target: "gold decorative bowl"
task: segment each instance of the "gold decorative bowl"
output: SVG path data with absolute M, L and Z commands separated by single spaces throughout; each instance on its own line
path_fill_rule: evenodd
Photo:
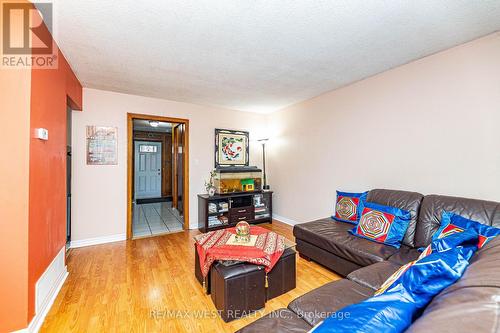
M 245 242 L 249 242 L 250 240 L 250 225 L 246 222 L 243 221 L 238 223 L 237 224 L 235 228 L 236 234 L 236 240 L 238 241 Z

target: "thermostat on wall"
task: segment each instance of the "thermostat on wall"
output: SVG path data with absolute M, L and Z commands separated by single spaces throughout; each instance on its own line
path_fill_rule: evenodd
M 44 128 L 39 128 L 35 129 L 35 138 L 37 138 L 43 140 L 48 140 L 48 130 Z

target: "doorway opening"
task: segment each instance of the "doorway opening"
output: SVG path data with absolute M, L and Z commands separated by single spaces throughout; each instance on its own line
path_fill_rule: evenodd
M 127 239 L 152 236 L 181 231 L 188 228 L 189 224 L 188 151 L 189 120 L 184 119 L 136 114 L 128 114 L 128 156 Z

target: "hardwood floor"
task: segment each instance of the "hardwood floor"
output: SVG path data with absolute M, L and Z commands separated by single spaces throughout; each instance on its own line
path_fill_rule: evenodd
M 215 314 L 215 308 L 209 295 L 205 295 L 201 286 L 194 276 L 194 242 L 192 238 L 199 231 L 185 231 L 156 237 L 106 244 L 71 250 L 67 261 L 69 276 L 52 307 L 40 332 L 233 332 L 272 310 L 284 307 L 294 298 L 326 283 L 340 278 L 336 274 L 313 262 L 309 262 L 297 256 L 297 288 L 266 303 L 265 308 L 251 316 L 225 323 Z M 279 222 L 262 225 L 279 233 L 292 240 L 292 227 Z

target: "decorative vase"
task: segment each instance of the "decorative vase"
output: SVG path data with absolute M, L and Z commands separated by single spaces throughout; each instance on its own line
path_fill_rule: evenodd
M 213 186 L 209 186 L 207 190 L 209 197 L 213 197 L 214 196 L 216 192 L 216 188 Z

